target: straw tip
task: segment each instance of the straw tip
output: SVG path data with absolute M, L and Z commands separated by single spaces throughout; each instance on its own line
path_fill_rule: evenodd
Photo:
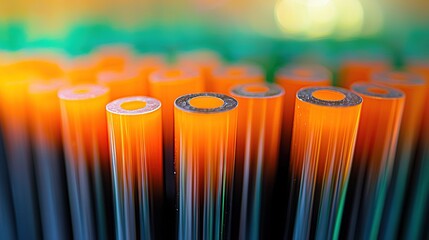
M 103 95 L 107 95 L 109 92 L 109 88 L 105 87 L 101 85 L 91 84 L 83 84 L 74 86 L 68 87 L 66 87 L 58 91 L 58 97 L 63 100 L 83 100 L 87 99 L 96 98 Z
M 122 115 L 138 115 L 147 114 L 155 111 L 161 108 L 161 102 L 154 98 L 143 96 L 133 96 L 131 97 L 127 97 L 118 99 L 111 102 L 106 105 L 106 111 L 113 114 Z

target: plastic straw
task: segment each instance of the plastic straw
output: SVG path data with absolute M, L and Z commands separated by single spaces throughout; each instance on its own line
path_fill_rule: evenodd
M 162 227 L 161 220 L 164 189 L 163 185 L 162 126 L 161 102 L 155 99 L 146 97 L 130 97 L 118 99 L 106 105 L 110 142 L 110 148 L 112 164 L 115 202 L 116 235 L 118 239 L 160 239 Z
M 237 101 L 225 95 L 212 93 L 187 94 L 175 100 L 175 161 L 177 172 L 178 194 L 178 213 L 179 217 L 178 230 L 178 239 L 229 239 L 231 228 L 230 214 L 232 201 L 233 181 L 237 119 Z
M 104 239 L 115 234 L 114 233 L 113 199 L 107 133 L 107 128 L 105 106 L 109 100 L 109 92 L 108 88 L 97 85 L 79 85 L 74 87 L 68 87 L 63 89 L 58 92 L 58 96 L 60 100 L 62 123 L 62 130 L 66 164 L 67 175 L 73 231 L 74 238 L 82 239 L 92 239 L 97 238 Z
M 355 94 L 342 88 L 328 87 L 311 87 L 298 90 L 295 112 L 291 154 L 291 168 L 293 180 L 298 183 L 299 194 L 296 206 L 296 214 L 293 235 L 293 239 L 338 239 L 348 181 L 354 150 L 361 107 L 362 98 Z
M 268 212 L 271 205 L 272 192 L 277 168 L 278 152 L 281 131 L 280 131 L 282 115 L 284 90 L 279 86 L 275 84 L 259 83 L 239 85 L 232 89 L 231 94 L 239 103 L 238 112 L 237 147 L 234 180 L 234 203 L 233 211 L 238 218 L 238 235 L 233 238 L 246 239 L 258 239 L 262 236 L 264 230 L 263 225 L 270 221 Z

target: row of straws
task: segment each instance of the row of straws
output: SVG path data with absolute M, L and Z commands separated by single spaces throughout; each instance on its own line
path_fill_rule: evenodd
M 270 236 L 270 225 L 280 214 L 285 221 L 280 231 L 284 237 L 297 239 L 320 238 L 336 238 L 393 239 L 400 234 L 408 239 L 423 237 L 428 208 L 429 122 L 429 64 L 415 60 L 402 72 L 392 71 L 388 64 L 370 59 L 345 61 L 340 70 L 341 88 L 331 86 L 332 78 L 330 71 L 319 65 L 289 65 L 280 69 L 275 76 L 276 84 L 266 83 L 263 71 L 257 66 L 249 64 L 225 64 L 215 52 L 197 51 L 179 55 L 174 65 L 169 65 L 162 55 L 137 55 L 125 50 L 105 47 L 87 56 L 67 61 L 62 56 L 39 54 L 14 58 L 10 55 L 2 56 L 0 71 L 0 108 L 2 143 L 0 191 L 0 231 L 6 239 L 61 239 L 73 237 L 77 239 L 132 239 L 139 238 L 220 239 L 227 238 L 254 239 Z M 287 196 L 284 202 L 276 204 L 276 185 L 285 190 Z

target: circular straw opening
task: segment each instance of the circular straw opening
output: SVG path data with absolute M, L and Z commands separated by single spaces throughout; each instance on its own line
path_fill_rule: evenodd
M 367 91 L 374 94 L 385 95 L 389 93 L 389 91 L 388 90 L 377 87 L 371 87 L 367 89 Z
M 317 90 L 312 93 L 312 96 L 320 100 L 327 101 L 340 101 L 346 98 L 346 96 L 342 93 L 337 91 L 325 89 L 321 89 L 323 90 Z
M 223 107 L 224 102 L 223 100 L 217 97 L 211 96 L 199 96 L 189 100 L 189 104 L 193 107 L 196 108 L 205 109 L 209 109 L 220 108 L 222 105 Z
M 249 93 L 265 93 L 269 91 L 270 89 L 266 86 L 248 86 L 244 88 L 245 91 Z
M 125 110 L 131 111 L 140 109 L 145 108 L 147 104 L 143 101 L 139 101 L 135 100 L 136 101 L 125 102 L 121 104 L 121 108 L 123 108 Z

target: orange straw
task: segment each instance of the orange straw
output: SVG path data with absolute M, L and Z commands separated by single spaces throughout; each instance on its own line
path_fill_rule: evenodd
M 207 90 L 214 92 L 225 94 L 229 94 L 231 89 L 235 86 L 241 84 L 261 82 L 264 82 L 265 78 L 262 71 L 259 67 L 251 65 L 245 64 L 241 64 L 237 65 L 231 65 L 218 68 L 214 70 L 212 76 L 209 80 L 208 86 L 211 87 Z
M 292 136 L 293 121 L 294 117 L 296 94 L 298 90 L 304 87 L 315 86 L 329 86 L 331 82 L 331 73 L 324 67 L 316 65 L 302 65 L 300 66 L 288 66 L 283 68 L 278 71 L 275 78 L 277 83 L 285 89 L 284 106 L 283 112 L 282 131 L 280 155 L 282 159 L 289 159 Z M 287 163 L 287 160 L 282 162 Z
M 408 67 L 408 70 L 413 73 L 418 74 L 423 77 L 426 83 L 426 97 L 421 126 L 421 139 L 427 147 L 428 146 L 429 146 L 429 96 L 429 63 L 425 62 L 421 62 L 417 61 L 418 62 L 411 62 Z
M 346 213 L 342 224 L 347 231 L 347 237 L 357 237 L 363 239 L 373 239 L 377 238 L 381 220 L 382 212 L 392 169 L 394 163 L 398 136 L 405 100 L 405 94 L 396 89 L 377 84 L 365 82 L 354 83 L 351 87 L 353 91 L 362 97 L 363 101 L 355 152 L 351 172 L 351 178 L 346 205 L 351 206 L 345 209 Z
M 179 198 L 178 205 L 179 216 L 178 233 L 178 239 L 228 239 L 228 234 L 231 230 L 230 219 L 230 206 L 232 198 L 232 191 L 236 138 L 237 116 L 237 101 L 225 95 L 212 93 L 187 94 L 175 100 L 175 157 L 177 173 Z
M 166 67 L 167 64 L 164 57 L 165 56 L 153 54 L 152 55 L 148 54 L 146 55 L 140 56 L 139 58 L 135 60 L 134 68 L 139 72 L 141 81 L 139 82 L 140 86 L 137 88 L 141 89 L 141 95 L 145 95 L 143 96 L 149 95 L 149 76 L 153 73 L 162 69 Z
M 33 164 L 31 151 L 29 126 L 30 120 L 28 113 L 29 107 L 28 90 L 28 86 L 34 75 L 22 69 L 16 69 L 15 66 L 5 66 L 0 69 L 0 123 L 2 128 L 2 132 L 10 181 L 10 185 L 12 196 L 18 238 L 22 239 L 37 238 L 41 236 L 39 230 L 40 226 L 38 210 L 36 186 L 34 180 Z
M 174 120 L 173 122 L 174 108 L 174 101 L 180 96 L 185 94 L 204 91 L 203 82 L 199 73 L 194 69 L 180 67 L 178 68 L 174 68 L 162 69 L 153 73 L 149 77 L 149 87 L 151 96 L 160 100 L 163 107 L 162 116 L 163 114 L 163 138 L 166 156 L 167 159 L 172 159 L 173 145 L 174 141 L 173 132 Z
M 143 88 L 144 80 L 139 72 L 135 69 L 128 68 L 126 71 L 118 73 L 119 72 L 102 72 L 98 74 L 98 78 L 97 80 L 98 84 L 107 86 L 110 90 L 110 99 L 113 100 L 118 99 L 123 97 L 143 95 L 147 95 L 148 90 Z
M 58 92 L 60 100 L 65 157 L 70 200 L 73 230 L 73 235 L 77 238 L 105 238 L 113 234 L 113 207 L 111 191 L 111 180 L 105 107 L 109 100 L 109 89 L 103 86 L 87 84 L 64 88 Z
M 174 209 L 176 194 L 175 185 L 174 164 L 174 101 L 180 96 L 185 94 L 204 91 L 203 82 L 201 76 L 197 70 L 180 67 L 178 68 L 171 68 L 161 69 L 153 73 L 149 77 L 149 82 L 150 96 L 160 100 L 162 104 L 162 125 L 163 131 L 164 163 L 164 176 L 165 176 L 167 200 L 169 201 L 168 205 Z
M 339 77 L 340 79 L 340 86 L 348 88 L 355 82 L 360 82 L 362 81 L 367 82 L 371 81 L 371 77 L 373 73 L 381 71 L 387 71 L 390 67 L 388 63 L 384 61 L 378 60 L 374 60 L 366 59 L 368 60 L 354 59 L 351 59 L 344 61 L 340 67 Z
M 62 80 L 54 80 L 50 81 L 43 81 L 31 83 L 29 87 L 30 111 L 32 135 L 33 154 L 37 184 L 38 189 L 42 228 L 44 237 L 52 239 L 57 239 L 71 234 L 71 229 L 69 229 L 67 195 L 67 186 L 64 168 L 64 162 L 62 150 L 61 127 L 61 121 L 59 100 L 57 96 L 58 89 L 67 83 Z
M 426 98 L 426 85 L 424 81 L 420 76 L 404 72 L 381 72 L 373 74 L 372 78 L 373 82 L 387 85 L 399 89 L 405 93 L 406 97 L 402 121 L 400 129 L 395 161 L 392 174 L 392 180 L 389 187 L 387 200 L 382 221 L 386 223 L 382 227 L 380 231 L 383 238 L 389 239 L 393 238 L 397 235 L 400 218 L 402 212 L 404 196 L 408 179 L 409 169 L 413 161 L 417 143 L 423 112 L 424 102 Z
M 405 233 L 403 236 L 408 239 L 414 239 L 423 238 L 423 234 L 427 231 L 427 225 L 425 221 L 426 213 L 425 208 L 428 209 L 429 189 L 429 176 L 427 173 L 429 167 L 429 94 L 429 61 L 420 59 L 409 62 L 407 69 L 413 73 L 420 74 L 425 79 L 426 85 L 426 97 L 423 116 L 421 126 L 420 128 L 419 149 L 418 153 L 412 174 L 412 181 L 409 186 L 413 186 L 413 190 L 411 198 L 407 204 L 409 208 L 404 221 L 405 225 Z
M 68 63 L 64 66 L 66 79 L 72 84 L 77 85 L 75 84 L 95 83 L 97 80 L 98 69 L 97 71 L 95 60 L 88 56 L 84 56 L 86 57 L 81 57 L 73 59 Z
M 126 68 L 126 66 L 130 64 L 133 60 L 133 55 L 132 51 L 128 46 L 124 45 L 104 45 L 95 50 L 92 54 L 94 58 L 96 63 L 96 67 L 99 72 L 108 71 L 123 72 Z
M 201 73 L 204 79 L 205 84 L 208 91 L 214 91 L 212 86 L 210 86 L 210 79 L 213 73 L 213 71 L 221 66 L 222 61 L 219 55 L 215 52 L 208 50 L 197 50 L 193 51 L 178 54 L 177 63 L 179 66 L 190 67 L 198 69 Z
M 63 69 L 61 68 L 56 59 L 43 58 L 42 56 L 37 57 L 39 58 L 33 57 L 27 57 L 11 64 L 10 67 L 21 70 L 25 70 L 26 72 L 31 74 L 35 76 L 39 76 L 41 80 L 42 79 L 52 79 L 59 78 L 63 77 L 64 73 Z
M 111 160 L 112 160 L 114 176 L 113 180 L 114 184 L 116 217 L 117 238 L 130 239 L 135 239 L 138 237 L 142 237 L 146 239 L 152 239 L 160 233 L 153 232 L 157 226 L 156 220 L 162 213 L 161 209 L 162 205 L 163 186 L 162 149 L 162 139 L 161 102 L 155 99 L 146 97 L 130 97 L 118 99 L 106 105 L 110 142 Z M 142 225 L 143 229 L 139 229 Z
M 268 204 L 269 206 L 276 171 L 278 156 L 278 150 L 280 138 L 280 131 L 282 115 L 284 90 L 279 86 L 275 84 L 261 83 L 252 83 L 237 86 L 232 89 L 231 94 L 239 103 L 238 112 L 237 141 L 237 147 L 234 179 L 234 191 L 238 198 L 237 205 L 233 209 L 237 210 L 237 214 L 239 216 L 239 239 L 246 239 L 252 236 L 260 236 L 261 230 L 261 225 L 268 220 L 266 214 Z
M 325 239 L 338 239 L 339 229 L 342 213 L 355 144 L 361 108 L 362 98 L 355 94 L 342 88 L 330 87 L 310 87 L 301 89 L 297 94 L 291 153 L 291 167 L 293 179 L 299 184 L 299 197 L 297 202 L 294 232 L 294 239 L 308 239 L 312 232 L 316 238 Z

